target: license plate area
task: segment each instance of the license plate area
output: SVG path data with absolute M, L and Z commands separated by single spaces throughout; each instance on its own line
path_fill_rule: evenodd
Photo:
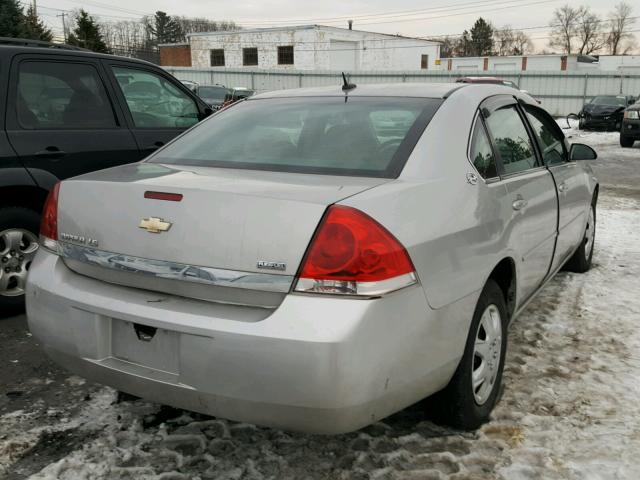
M 111 332 L 111 356 L 118 359 L 154 370 L 175 374 L 179 374 L 179 356 L 180 336 L 178 332 L 157 328 L 116 319 L 112 319 Z

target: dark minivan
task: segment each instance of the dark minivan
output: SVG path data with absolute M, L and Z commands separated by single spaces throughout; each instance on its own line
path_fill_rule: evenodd
M 41 210 L 49 190 L 59 180 L 92 171 L 140 160 L 212 112 L 210 107 L 170 74 L 155 65 L 143 61 L 96 53 L 73 47 L 29 40 L 1 38 L 0 43 L 0 91 L 7 94 L 0 96 L 0 226 L 0 315 L 22 309 L 26 274 L 37 248 Z

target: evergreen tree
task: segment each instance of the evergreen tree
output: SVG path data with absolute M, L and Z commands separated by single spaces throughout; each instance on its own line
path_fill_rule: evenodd
M 161 44 L 164 43 L 173 43 L 183 41 L 185 37 L 181 27 L 180 23 L 173 18 L 162 11 L 156 11 L 151 27 L 151 31 L 156 38 L 157 43 Z
M 492 54 L 494 45 L 493 34 L 493 28 L 491 24 L 487 22 L 481 17 L 475 22 L 470 32 L 471 34 L 471 43 L 472 55 L 477 56 L 486 56 Z
M 24 38 L 26 33 L 25 28 L 24 17 L 20 3 L 16 0 L 0 0 L 0 37 Z
M 85 10 L 80 9 L 75 18 L 76 27 L 66 40 L 68 44 L 77 46 L 101 53 L 110 53 L 110 52 L 104 40 L 99 26 L 93 18 Z
M 51 30 L 47 28 L 37 15 L 32 5 L 30 5 L 26 13 L 24 27 L 25 25 L 25 38 L 50 42 L 53 40 L 53 34 Z

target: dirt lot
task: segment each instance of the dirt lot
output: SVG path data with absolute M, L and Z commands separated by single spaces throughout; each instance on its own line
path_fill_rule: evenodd
M 74 479 L 247 479 L 280 478 L 539 479 L 640 479 L 640 326 L 640 143 L 633 149 L 620 149 L 616 134 L 571 132 L 575 140 L 594 145 L 601 156 L 593 165 L 603 185 L 598 212 L 598 228 L 593 270 L 583 275 L 559 273 L 511 327 L 504 393 L 491 422 L 475 433 L 455 432 L 435 425 L 419 404 L 361 431 L 333 437 L 303 435 L 205 417 L 137 400 L 118 400 L 115 391 L 64 373 L 44 356 L 28 332 L 24 315 L 0 321 L 0 478 Z

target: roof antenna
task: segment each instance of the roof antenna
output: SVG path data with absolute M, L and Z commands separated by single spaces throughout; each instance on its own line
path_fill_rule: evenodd
M 348 82 L 346 75 L 344 72 L 342 72 L 343 82 L 342 90 L 346 92 L 347 92 L 356 88 L 356 85 Z

